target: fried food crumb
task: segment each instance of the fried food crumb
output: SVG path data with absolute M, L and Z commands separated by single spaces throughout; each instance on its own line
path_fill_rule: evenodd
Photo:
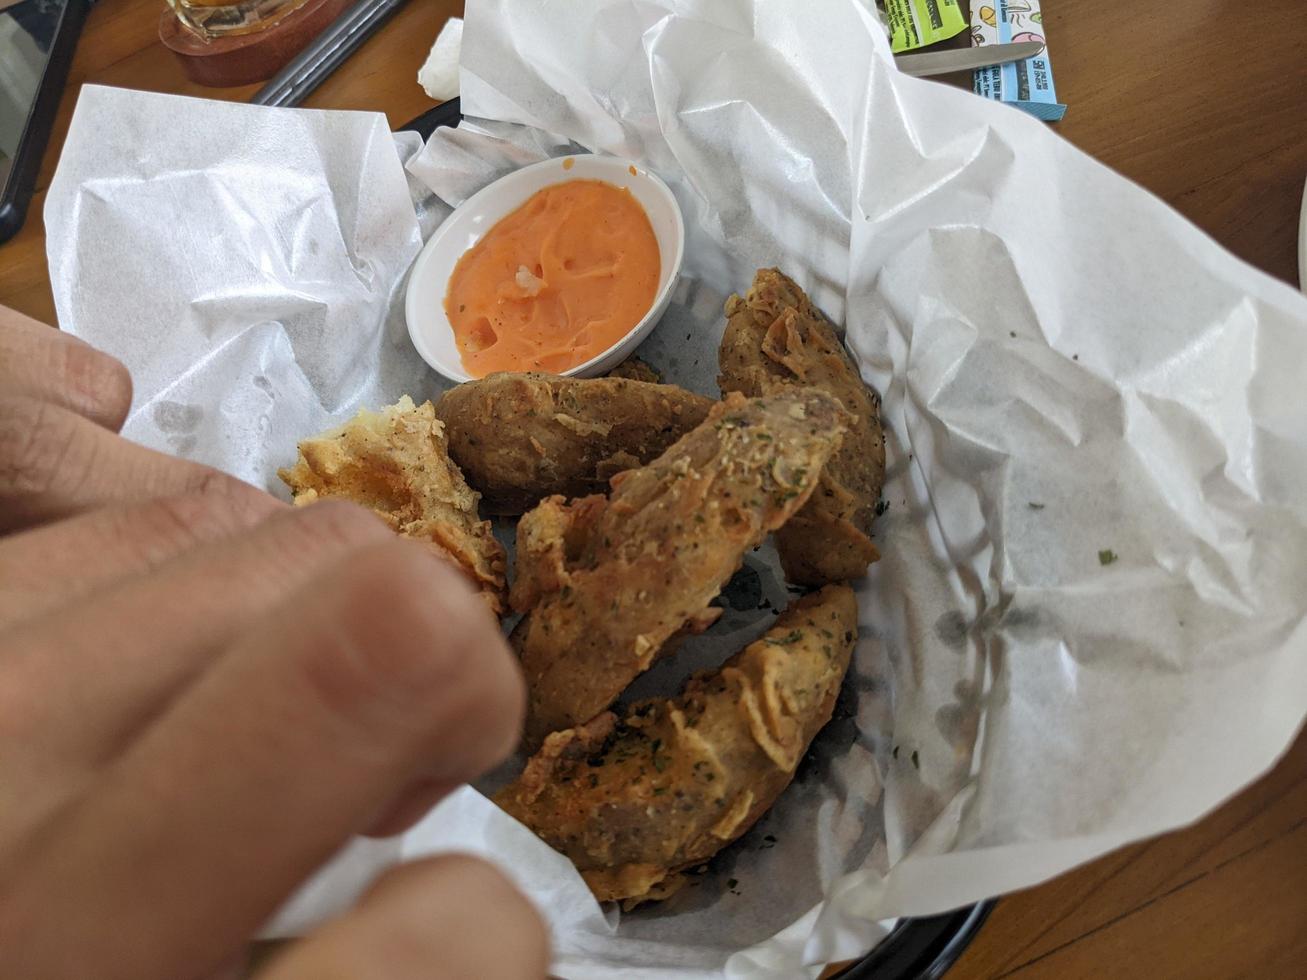
M 479 495 L 470 488 L 448 454 L 444 429 L 429 401 L 417 407 L 408 396 L 378 412 L 363 410 L 346 425 L 299 443 L 299 457 L 295 465 L 277 472 L 292 492 L 296 506 L 328 498 L 348 500 L 369 508 L 399 535 L 422 541 L 455 565 L 472 581 L 495 614 L 504 612 L 506 555 L 492 535 L 489 522 L 480 520 L 477 507 Z

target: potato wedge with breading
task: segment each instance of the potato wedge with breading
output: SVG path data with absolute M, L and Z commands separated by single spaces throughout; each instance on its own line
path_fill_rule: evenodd
M 706 420 L 648 465 L 614 476 L 611 497 L 593 496 L 568 503 L 560 497 L 549 498 L 518 522 L 515 578 L 509 598 L 515 610 L 526 614 L 511 634 L 511 642 L 521 658 L 528 685 L 527 745 L 534 748 L 550 732 L 579 725 L 606 709 L 677 633 L 702 631 L 721 613 L 709 604 L 742 562 L 743 554 L 792 517 L 815 489 L 820 471 L 840 443 L 847 415 L 835 399 L 819 390 L 793 387 L 753 400 L 735 393 L 713 407 Z
M 865 385 L 829 321 L 794 282 L 775 269 L 761 269 L 745 297 L 731 296 L 726 305 L 728 321 L 719 352 L 720 384 L 723 392 L 738 391 L 754 397 L 788 385 L 813 386 L 836 397 L 853 418 L 842 446 L 823 471 L 821 484 L 807 505 L 777 534 L 777 546 L 788 580 L 812 586 L 858 578 L 879 555 L 869 533 L 884 481 L 885 455 L 878 396 Z
M 478 498 L 448 455 L 443 424 L 437 420 L 431 402 L 416 407 L 407 395 L 379 412 L 364 411 L 344 426 L 299 443 L 299 458 L 294 466 L 277 471 L 292 492 L 297 506 L 325 498 L 347 499 L 372 509 L 398 534 L 428 543 L 439 554 L 456 564 L 479 590 L 496 615 L 504 610 L 506 555 L 477 511 Z
M 663 381 L 661 373 L 651 365 L 637 357 L 630 357 L 608 372 L 606 376 L 612 378 L 623 378 L 657 384 Z
M 799 600 L 782 614 L 767 633 L 716 671 L 695 676 L 678 697 L 637 703 L 620 719 L 608 712 L 583 727 L 551 734 L 520 777 L 495 796 L 497 804 L 573 861 L 599 901 L 622 900 L 628 906 L 668 896 L 684 881 L 681 872 L 706 860 L 748 830 L 786 788 L 814 736 L 830 720 L 857 633 L 857 607 L 850 587 L 836 584 Z
M 714 401 L 673 386 L 625 378 L 569 379 L 538 373 L 499 373 L 452 388 L 436 405 L 437 416 L 446 424 L 450 453 L 472 485 L 481 492 L 487 513 L 518 515 L 552 494 L 574 497 L 606 490 L 610 476 L 654 459 L 672 443 L 703 420 Z

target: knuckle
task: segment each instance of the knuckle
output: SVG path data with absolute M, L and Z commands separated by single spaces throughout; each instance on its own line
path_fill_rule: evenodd
M 0 496 L 26 496 L 46 493 L 51 489 L 64 467 L 77 435 L 76 429 L 65 412 L 53 405 L 36 399 L 21 397 L 0 398 Z
M 11 671 L 0 676 L 0 744 L 18 745 L 33 741 L 39 713 L 29 685 L 23 684 L 21 676 L 17 679 Z M 6 638 L 6 656 L 15 657 L 26 648 L 26 631 L 20 629 Z
M 52 376 L 69 394 L 77 406 L 117 428 L 125 418 L 130 408 L 132 396 L 132 383 L 130 374 L 121 362 L 89 345 L 71 338 L 60 336 L 60 342 L 52 345 Z
M 280 506 L 275 499 L 230 477 L 208 481 L 202 488 L 189 493 L 154 500 L 145 505 L 146 513 L 145 524 L 152 533 L 140 534 L 134 521 L 124 516 L 120 529 L 120 534 L 133 536 L 143 545 L 154 543 L 156 539 L 179 546 L 176 550 L 244 529 Z
M 462 888 L 482 899 L 496 902 L 500 900 L 515 904 L 528 911 L 533 911 L 529 903 L 508 877 L 492 864 L 480 858 L 466 854 L 454 854 L 447 857 L 446 872 L 459 877 Z
M 274 498 L 239 479 L 223 472 L 199 465 L 186 493 L 172 498 L 183 510 L 183 514 L 202 519 L 207 515 L 217 515 L 227 518 L 243 518 L 258 516 L 283 507 Z
M 472 898 L 472 903 L 504 910 L 505 914 L 539 920 L 533 906 L 508 876 L 490 862 L 470 854 L 451 854 L 440 857 L 440 872 L 451 880 L 458 880 L 459 890 Z
M 145 534 L 133 519 L 133 512 L 125 508 L 114 513 L 115 523 L 108 532 L 114 546 L 123 548 L 147 566 L 156 563 L 161 555 L 170 554 L 197 543 L 203 538 L 199 530 L 205 512 L 198 504 L 197 498 L 189 497 L 165 498 L 145 504 L 143 525 L 149 530 Z
M 390 870 L 369 889 L 368 898 L 392 890 L 399 892 L 424 888 L 434 875 L 446 888 L 467 898 L 466 909 L 474 915 L 485 909 L 493 909 L 507 918 L 501 925 L 518 936 L 517 927 L 538 933 L 539 941 L 544 944 L 547 938 L 545 926 L 535 907 L 511 879 L 492 863 L 480 857 L 465 853 L 449 853 L 403 865 Z
M 441 680 L 451 719 L 475 738 L 475 752 L 482 765 L 492 765 L 510 755 L 519 739 L 526 708 L 526 687 L 518 663 L 507 647 L 495 618 L 459 570 L 422 547 L 405 545 L 407 569 L 403 574 L 404 592 L 399 597 L 419 634 L 428 638 L 426 646 L 445 662 Z
M 519 954 L 544 966 L 548 958 L 549 941 L 547 928 L 537 909 L 505 874 L 488 862 L 471 856 L 453 855 L 448 859 L 455 864 L 463 892 L 468 898 L 468 908 L 474 912 L 493 910 L 499 924 L 507 934 L 512 935 Z
M 226 473 L 194 463 L 195 469 L 186 482 L 185 495 L 195 499 L 210 502 L 216 501 L 225 502 L 233 498 L 245 484 Z
M 393 534 L 373 512 L 359 505 L 336 499 L 321 499 L 309 504 L 295 508 L 286 520 L 295 530 L 304 536 L 309 546 L 324 544 L 340 546 L 360 546 L 392 538 Z
M 384 873 L 364 894 L 360 906 L 377 920 L 382 918 L 398 936 L 414 930 L 446 948 L 451 975 L 480 975 L 542 977 L 547 973 L 550 949 L 549 931 L 538 910 L 509 877 L 488 861 L 468 854 L 450 853 L 405 863 Z M 493 941 L 479 926 L 488 914 L 494 917 L 496 928 Z M 479 972 L 470 974 L 466 971 L 479 968 Z
M 417 554 L 415 549 L 398 541 L 376 550 L 370 557 L 372 561 L 362 566 L 379 594 L 368 602 L 368 607 L 377 608 L 416 642 L 392 644 L 389 649 L 374 649 L 382 675 L 390 674 L 403 681 L 429 681 L 446 689 L 474 682 L 468 667 L 468 648 L 475 645 L 481 634 L 462 614 L 469 605 L 458 591 L 459 583 L 441 579 L 443 568 Z M 439 594 L 445 589 L 454 592 L 454 596 Z M 368 615 L 369 609 L 358 609 L 361 614 Z
M 419 740 L 439 740 L 452 765 L 480 769 L 509 754 L 516 740 L 526 699 L 522 681 L 492 617 L 459 574 L 419 546 L 394 539 L 354 555 L 331 603 L 335 614 L 331 629 L 342 649 L 339 655 L 315 659 L 316 683 L 337 706 L 369 717 L 372 709 L 388 714 L 388 722 L 416 726 Z

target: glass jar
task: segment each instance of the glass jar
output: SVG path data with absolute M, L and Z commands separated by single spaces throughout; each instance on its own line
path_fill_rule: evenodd
M 254 33 L 274 24 L 303 5 L 308 0 L 167 0 L 181 23 L 201 39 L 210 40 L 219 37 Z

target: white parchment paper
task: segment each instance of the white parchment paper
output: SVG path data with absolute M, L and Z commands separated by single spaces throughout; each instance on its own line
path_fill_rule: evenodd
M 413 133 L 396 140 L 378 114 L 274 110 L 89 86 L 82 92 L 46 206 L 50 270 L 61 327 L 121 357 L 132 369 L 136 397 L 124 433 L 139 442 L 205 461 L 259 485 L 270 484 L 277 466 L 286 464 L 286 443 L 276 437 L 311 430 L 405 389 L 419 399 L 431 389 L 429 371 L 412 354 L 399 304 L 405 272 L 422 245 L 420 218 L 396 148 L 411 154 L 420 142 Z
M 561 976 L 797 977 L 870 947 L 893 916 L 931 913 L 1034 883 L 1115 847 L 1190 822 L 1268 768 L 1302 724 L 1307 697 L 1307 409 L 1298 375 L 1307 359 L 1307 299 L 1235 259 L 1161 203 L 1091 160 L 1021 112 L 894 72 L 881 27 L 858 1 L 592 0 L 584 6 L 471 0 L 462 47 L 463 110 L 479 119 L 437 137 L 402 169 L 414 146 L 392 140 L 378 116 L 260 109 L 86 89 L 46 207 L 50 260 L 61 325 L 125 359 L 138 380 L 128 435 L 267 484 L 301 437 L 368 405 L 439 389 L 408 346 L 394 300 L 424 230 L 491 178 L 533 160 L 582 148 L 634 157 L 670 182 L 687 216 L 687 264 L 674 304 L 642 352 L 674 380 L 710 392 L 723 298 L 771 263 L 789 271 L 840 322 L 868 380 L 882 392 L 890 444 L 879 562 L 859 585 L 862 632 L 842 707 L 778 806 L 695 887 L 661 906 L 618 919 L 593 903 L 569 865 L 470 789 L 454 795 L 394 846 L 353 852 L 284 912 L 281 928 L 300 928 L 348 900 L 371 864 L 441 849 L 469 849 L 495 858 L 549 914 Z M 744 603 L 667 670 L 711 661 L 755 631 L 766 612 Z M 764 551 L 750 560 L 763 599 L 784 602 Z

